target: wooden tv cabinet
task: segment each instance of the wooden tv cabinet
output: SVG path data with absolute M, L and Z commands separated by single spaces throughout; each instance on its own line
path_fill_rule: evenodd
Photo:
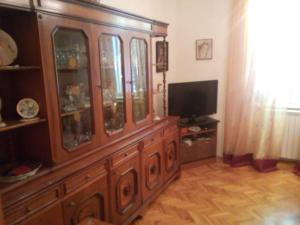
M 181 145 L 180 150 L 181 160 L 181 164 L 184 164 L 196 161 L 213 157 L 216 157 L 217 137 L 217 126 L 219 122 L 218 120 L 209 117 L 202 121 L 189 123 L 187 124 L 180 123 L 180 127 Z M 194 126 L 201 127 L 201 130 L 196 132 L 188 130 L 188 128 Z M 186 139 L 191 141 L 190 145 L 185 142 Z
M 0 184 L 0 225 L 74 225 L 82 223 L 88 218 L 93 218 L 116 225 L 124 225 L 129 224 L 146 209 L 149 204 L 175 179 L 180 176 L 179 132 L 177 117 L 165 117 L 158 121 L 153 120 L 151 41 L 152 37 L 167 37 L 167 24 L 125 12 L 90 1 L 68 0 L 1 0 L 0 5 L 0 27 L 16 41 L 18 48 L 17 67 L 0 67 L 0 94 L 3 104 L 1 113 L 7 126 L 0 129 L 0 165 L 26 161 L 38 161 L 43 165 L 36 175 L 18 182 Z M 38 120 L 22 122 L 15 111 L 16 103 L 24 97 L 32 98 L 38 102 L 40 110 Z

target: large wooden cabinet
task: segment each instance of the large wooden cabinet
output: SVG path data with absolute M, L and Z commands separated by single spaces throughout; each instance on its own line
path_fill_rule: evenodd
M 152 119 L 152 100 L 150 68 L 150 35 L 142 33 L 126 31 L 119 28 L 108 27 L 40 13 L 38 19 L 42 44 L 42 57 L 45 64 L 44 73 L 48 80 L 47 87 L 52 93 L 48 96 L 53 115 L 48 119 L 53 120 L 52 143 L 54 143 L 56 155 L 53 159 L 54 162 L 62 162 L 75 157 L 89 150 L 117 139 L 134 130 L 151 123 Z M 57 94 L 52 94 L 55 89 Z
M 165 189 L 169 183 L 180 175 L 179 156 L 179 135 L 176 117 L 166 117 L 157 122 L 153 120 L 151 43 L 152 37 L 167 36 L 167 24 L 125 12 L 102 5 L 72 0 L 36 0 L 30 1 L 6 0 L 0 2 L 0 28 L 6 31 L 16 40 L 19 50 L 18 58 L 15 63 L 20 67 L 0 68 L 0 95 L 3 100 L 3 116 L 8 126 L 0 129 L 0 163 L 11 163 L 28 160 L 41 162 L 43 166 L 35 176 L 12 184 L 0 184 L 1 203 L 0 225 L 75 225 L 89 217 L 119 225 L 129 224 L 146 209 L 147 205 Z M 14 110 L 16 101 L 24 97 L 34 98 L 40 106 L 39 119 L 33 122 L 20 122 Z

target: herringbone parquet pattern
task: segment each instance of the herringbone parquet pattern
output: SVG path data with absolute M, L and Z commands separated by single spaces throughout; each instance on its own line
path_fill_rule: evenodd
M 300 225 L 300 178 L 292 173 L 292 165 L 284 164 L 280 164 L 280 170 L 266 174 L 260 173 L 251 167 L 232 168 L 225 164 L 220 162 L 216 163 L 212 163 L 193 168 L 183 170 L 181 178 L 173 183 L 150 207 L 143 218 L 136 221 L 132 225 Z

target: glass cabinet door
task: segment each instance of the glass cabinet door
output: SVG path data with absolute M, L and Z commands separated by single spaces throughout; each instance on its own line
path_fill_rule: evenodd
M 132 90 L 133 118 L 135 122 L 137 122 L 145 119 L 148 114 L 148 76 L 147 69 L 148 71 L 147 59 L 148 61 L 147 52 L 147 43 L 141 39 L 133 38 L 130 45 L 131 53 L 131 77 L 132 87 L 131 85 Z
M 99 39 L 100 53 L 101 77 L 101 83 L 103 102 L 104 125 L 107 133 L 112 133 L 122 129 L 124 127 L 125 119 L 125 103 L 124 84 L 123 67 L 122 44 L 120 39 L 117 35 L 102 34 Z
M 90 73 L 88 53 L 87 38 L 81 30 L 74 30 L 72 29 L 58 28 L 54 34 L 53 39 L 56 71 L 56 75 L 60 108 L 61 125 L 62 129 L 63 144 L 66 149 L 70 151 L 74 150 L 77 147 L 91 140 L 93 129 L 92 120 L 91 101 L 90 78 Z

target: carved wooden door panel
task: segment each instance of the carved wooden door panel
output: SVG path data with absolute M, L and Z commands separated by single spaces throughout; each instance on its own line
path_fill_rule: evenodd
M 85 219 L 89 217 L 96 218 L 104 221 L 108 219 L 108 200 L 106 176 L 100 179 L 99 179 L 81 191 L 73 195 L 63 202 L 65 225 L 75 225 L 79 223 Z
M 144 150 L 143 153 L 143 167 L 142 165 L 143 171 L 143 191 L 143 200 L 145 200 L 154 192 L 161 186 L 163 175 L 162 177 L 163 169 L 162 165 L 163 159 L 163 144 L 164 143 L 160 142 L 159 143 L 152 145 Z
M 119 165 L 117 168 L 113 169 L 112 176 L 112 189 L 113 187 L 112 196 L 112 213 L 113 217 L 112 219 L 114 224 L 121 224 L 139 207 L 141 203 L 140 184 L 140 165 L 139 156 L 137 155 L 131 159 Z
M 177 170 L 178 170 L 179 164 L 179 140 L 178 133 L 176 132 L 167 137 L 165 140 L 164 151 L 164 179 L 167 180 L 172 177 Z

